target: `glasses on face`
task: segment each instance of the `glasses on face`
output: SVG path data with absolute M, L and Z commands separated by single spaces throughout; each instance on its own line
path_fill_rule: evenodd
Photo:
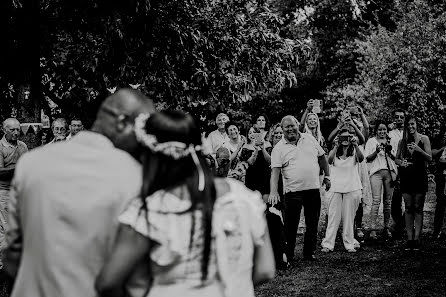
M 53 131 L 54 130 L 56 132 L 66 132 L 66 128 L 64 127 L 54 127 Z
M 394 116 L 398 119 L 403 119 L 406 117 L 403 115 L 396 115 Z

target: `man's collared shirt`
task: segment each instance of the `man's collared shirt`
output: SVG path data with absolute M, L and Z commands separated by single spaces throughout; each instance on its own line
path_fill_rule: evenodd
M 222 134 L 220 131 L 216 130 L 213 130 L 208 136 L 208 141 L 209 141 L 211 145 L 212 153 L 213 154 L 215 155 L 217 151 L 224 143 L 229 142 L 229 138 L 227 134 L 226 133 Z
M 25 143 L 21 141 L 17 140 L 17 145 L 13 145 L 6 140 L 5 135 L 0 141 L 0 168 L 10 168 L 15 166 L 18 160 L 22 155 L 28 151 L 28 149 Z M 0 190 L 9 190 L 11 182 L 10 181 L 0 180 Z
M 390 138 L 390 143 L 392 147 L 392 149 L 391 153 L 396 156 L 398 148 L 399 143 L 403 136 L 403 130 L 393 129 L 388 134 L 391 139 Z
M 283 137 L 273 149 L 271 157 L 271 168 L 281 168 L 282 178 L 283 176 L 284 193 L 298 191 L 320 188 L 319 173 L 320 169 L 318 159 L 319 157 L 324 155 L 325 153 L 323 149 L 312 135 L 300 133 L 300 137 L 296 145 L 289 143 Z

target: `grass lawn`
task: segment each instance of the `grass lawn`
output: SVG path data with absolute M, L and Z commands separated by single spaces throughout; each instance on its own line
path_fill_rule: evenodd
M 446 296 L 446 237 L 439 240 L 430 239 L 428 235 L 431 231 L 435 206 L 435 197 L 432 186 L 425 205 L 424 234 L 421 252 L 407 252 L 403 250 L 405 240 L 389 241 L 379 240 L 375 242 L 366 241 L 357 254 L 349 254 L 344 250 L 339 234 L 334 252 L 329 254 L 317 253 L 319 261 L 310 263 L 299 261 L 291 268 L 284 272 L 279 272 L 274 280 L 256 288 L 256 295 L 263 297 L 286 296 L 439 296 Z M 0 297 L 8 297 L 3 276 L 0 273 Z M 296 250 L 297 259 L 301 259 L 303 236 L 299 234 Z M 321 217 L 321 230 L 325 230 L 323 213 Z M 319 245 L 324 234 L 319 232 Z M 369 220 L 366 215 L 365 221 Z
M 256 295 L 265 297 L 282 296 L 446 296 L 446 237 L 436 241 L 428 237 L 432 229 L 436 198 L 431 185 L 425 206 L 424 229 L 424 235 L 422 239 L 422 250 L 418 252 L 407 252 L 403 249 L 405 240 L 392 240 L 388 241 L 380 240 L 373 242 L 366 240 L 361 249 L 355 254 L 347 253 L 343 247 L 339 232 L 334 252 L 326 254 L 320 252 L 319 246 L 317 254 L 319 262 L 309 262 L 299 261 L 291 268 L 285 272 L 279 271 L 275 279 L 268 283 L 256 288 Z M 300 259 L 302 254 L 303 236 L 299 235 L 296 250 L 296 258 Z M 320 231 L 318 245 L 319 245 L 324 234 Z M 325 231 L 325 225 L 320 229 Z M 382 222 L 382 210 L 380 218 Z

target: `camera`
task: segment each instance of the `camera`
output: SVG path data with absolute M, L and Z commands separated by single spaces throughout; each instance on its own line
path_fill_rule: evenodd
M 383 150 L 388 153 L 390 153 L 392 150 L 392 146 L 389 144 L 384 144 L 384 143 L 380 145 L 382 149 Z

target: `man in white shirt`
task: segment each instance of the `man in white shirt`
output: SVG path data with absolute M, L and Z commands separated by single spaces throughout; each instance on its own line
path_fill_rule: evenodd
M 317 230 L 321 206 L 319 173 L 321 167 L 325 174 L 323 182 L 328 190 L 330 187 L 329 168 L 325 153 L 323 149 L 312 135 L 299 132 L 299 124 L 296 118 L 292 116 L 285 116 L 281 122 L 283 133 L 283 138 L 273 149 L 271 157 L 271 163 L 272 171 L 270 183 L 271 192 L 269 197 L 268 202 L 274 205 L 280 200 L 278 189 L 279 174 L 282 174 L 284 190 L 285 220 L 285 231 L 287 242 L 287 257 L 289 261 L 293 260 L 296 238 L 302 205 L 304 210 L 306 229 L 304 240 L 303 256 L 305 260 L 316 260 L 315 253 L 317 241 Z
M 404 228 L 405 224 L 404 219 L 404 213 L 402 209 L 402 194 L 400 190 L 400 185 L 398 177 L 394 189 L 391 206 L 391 215 L 394 222 L 393 231 L 392 237 L 397 238 L 401 238 Z M 393 113 L 394 117 L 394 121 L 390 126 L 389 124 L 389 129 L 392 129 L 388 134 L 390 138 L 390 143 L 392 147 L 392 153 L 395 157 L 397 155 L 398 145 L 403 136 L 404 125 L 405 117 L 405 111 L 402 109 L 396 109 Z
M 3 252 L 5 231 L 7 228 L 7 218 L 9 195 L 12 180 L 17 162 L 22 155 L 29 151 L 26 144 L 18 139 L 20 134 L 20 124 L 18 120 L 14 118 L 8 118 L 3 123 L 3 131 L 4 135 L 0 142 L 0 250 Z M 0 270 L 4 264 L 2 262 L 3 256 L 0 256 Z
M 230 141 L 226 132 L 225 125 L 229 121 L 229 117 L 224 113 L 221 113 L 217 115 L 216 120 L 217 130 L 212 131 L 208 136 L 208 140 L 211 146 L 212 154 L 215 159 L 215 155 L 217 151 L 223 144 L 224 143 Z
M 83 126 L 82 121 L 76 118 L 75 118 L 70 121 L 69 129 L 70 133 L 69 134 L 66 138 L 66 140 L 69 140 L 78 133 L 83 130 Z
M 5 257 L 6 272 L 16 278 L 11 297 L 31 296 L 36 297 L 84 296 L 97 297 L 94 282 L 112 249 L 118 228 L 118 217 L 130 200 L 139 195 L 142 184 L 142 170 L 140 164 L 128 153 L 135 154 L 139 148 L 134 132 L 134 119 L 141 113 L 152 113 L 154 109 L 152 101 L 136 90 L 122 89 L 107 98 L 101 106 L 91 131 L 81 131 L 69 141 L 63 141 L 37 148 L 23 156 L 18 162 L 12 184 L 6 240 L 8 245 Z M 144 296 L 148 278 L 140 275 L 139 279 L 132 278 L 129 290 L 130 296 Z M 148 263 L 142 263 L 146 269 Z

